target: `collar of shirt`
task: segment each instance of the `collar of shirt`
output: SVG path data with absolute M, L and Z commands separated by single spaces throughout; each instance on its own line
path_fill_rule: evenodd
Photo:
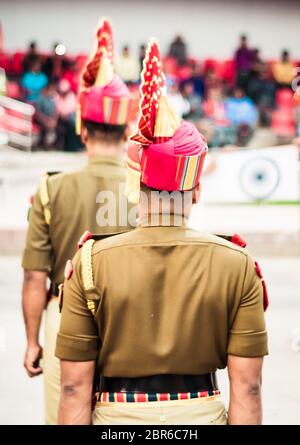
M 90 166 L 102 164 L 110 164 L 122 167 L 124 167 L 124 158 L 123 156 L 115 157 L 117 156 L 105 155 L 99 155 L 95 156 L 92 156 L 88 158 L 88 166 Z
M 187 227 L 188 223 L 188 219 L 185 216 L 177 214 L 162 214 L 152 213 L 154 214 L 149 214 L 143 217 L 138 219 L 137 227 L 164 227 L 162 226 L 169 227 Z

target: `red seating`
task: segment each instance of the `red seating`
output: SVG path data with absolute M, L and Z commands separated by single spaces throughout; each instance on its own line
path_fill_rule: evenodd
M 281 108 L 273 112 L 272 117 L 271 127 L 275 134 L 279 136 L 295 137 L 296 133 L 296 126 L 294 121 L 293 116 L 292 110 L 284 109 Z
M 177 76 L 179 77 L 180 81 L 186 80 L 186 79 L 190 78 L 192 74 L 192 70 L 190 66 L 182 66 L 177 69 Z
M 13 81 L 8 81 L 7 84 L 7 96 L 8 96 L 15 99 L 19 99 L 21 96 L 21 89 L 18 83 Z
M 6 73 L 9 72 L 10 66 L 10 58 L 8 54 L 4 53 L 0 53 L 0 67 L 4 69 Z
M 282 88 L 278 90 L 276 94 L 276 103 L 279 108 L 289 108 L 289 109 L 293 107 L 293 103 L 294 95 L 292 90 L 288 88 Z
M 23 52 L 17 52 L 12 55 L 12 57 L 10 71 L 11 74 L 17 76 L 22 74 L 23 70 L 23 62 L 25 55 L 25 53 Z
M 231 59 L 227 59 L 229 60 L 226 60 L 221 63 L 220 72 L 220 77 L 231 86 L 233 86 L 235 82 L 236 74 L 236 68 L 235 61 Z
M 80 72 L 81 72 L 87 62 L 88 58 L 89 57 L 85 54 L 80 54 L 76 56 L 75 59 L 76 64 L 79 71 Z
M 204 60 L 203 65 L 204 73 L 205 73 L 210 70 L 212 70 L 216 72 L 217 73 L 219 73 L 220 69 L 221 63 L 220 61 L 216 59 L 209 58 Z
M 172 57 L 168 56 L 163 59 L 163 67 L 165 74 L 178 77 L 177 76 L 177 63 L 175 59 Z

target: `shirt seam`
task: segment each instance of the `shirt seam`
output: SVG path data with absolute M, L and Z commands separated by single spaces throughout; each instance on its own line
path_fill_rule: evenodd
M 240 250 L 234 246 L 229 246 L 212 241 L 204 241 L 188 242 L 182 241 L 168 240 L 169 241 L 150 242 L 150 241 L 147 243 L 143 242 L 137 243 L 128 243 L 115 246 L 112 246 L 104 247 L 99 250 L 95 252 L 92 252 L 92 256 L 94 256 L 104 251 L 105 251 L 117 248 L 128 247 L 147 246 L 172 245 L 176 246 L 177 245 L 182 245 L 205 244 L 210 244 L 226 248 L 240 253 L 246 257 L 247 258 L 248 257 L 248 253 Z M 245 279 L 246 274 L 245 272 L 244 281 Z

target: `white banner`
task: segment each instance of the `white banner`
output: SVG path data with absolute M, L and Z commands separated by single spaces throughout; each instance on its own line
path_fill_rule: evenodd
M 260 201 L 267 202 L 282 202 L 299 201 L 300 197 L 299 188 L 299 152 L 296 146 L 292 145 L 273 147 L 261 149 L 243 149 L 232 152 L 224 152 L 208 154 L 205 164 L 205 168 L 202 183 L 202 198 L 205 203 L 248 203 Z

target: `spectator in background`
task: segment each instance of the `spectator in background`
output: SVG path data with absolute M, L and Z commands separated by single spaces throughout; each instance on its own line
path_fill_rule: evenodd
M 175 79 L 173 79 L 167 76 L 166 83 L 168 91 L 168 97 L 171 102 L 175 108 L 176 112 L 181 118 L 189 113 L 191 108 L 188 100 L 184 98 L 180 91 L 179 86 L 179 82 Z
M 46 87 L 44 87 L 35 104 L 36 111 L 35 118 L 36 121 L 41 128 L 41 137 L 40 142 L 41 146 L 47 148 L 53 145 L 56 139 L 56 129 L 58 118 L 56 103 L 57 92 L 56 91 L 56 85 L 54 82 L 50 81 Z
M 35 102 L 38 100 L 40 93 L 45 87 L 48 83 L 48 79 L 46 75 L 41 71 L 41 62 L 39 57 L 35 56 L 31 61 L 31 65 L 28 71 L 24 73 L 21 80 L 21 84 L 24 90 L 25 95 L 25 99 L 30 102 Z
M 279 62 L 276 62 L 273 66 L 273 76 L 279 88 L 280 87 L 291 87 L 291 83 L 294 77 L 294 66 L 292 62 L 291 63 L 289 53 L 287 50 L 283 50 L 281 54 L 281 58 Z
M 203 116 L 204 115 L 202 105 L 202 97 L 197 94 L 196 94 L 193 83 L 189 81 L 186 81 L 181 84 L 180 90 L 183 97 L 189 104 L 190 108 L 189 112 L 183 115 L 183 118 L 191 121 L 195 123 L 197 123 Z
M 35 41 L 31 41 L 33 42 L 30 42 L 28 49 L 24 57 L 23 62 L 23 73 L 29 71 L 31 66 L 34 61 L 38 56 L 37 44 Z
M 62 79 L 66 80 L 69 84 L 71 90 L 75 93 L 77 93 L 78 89 L 79 77 L 79 72 L 77 68 L 76 62 L 72 60 L 65 59 L 63 62 L 63 73 L 61 77 L 61 79 Z
M 205 115 L 209 120 L 212 125 L 213 130 L 210 136 L 209 145 L 212 147 L 221 147 L 234 144 L 235 140 L 235 129 L 226 116 L 225 104 L 225 100 L 223 92 L 221 86 L 215 86 L 210 89 L 207 93 L 207 97 L 203 104 L 203 108 Z
M 204 94 L 212 88 L 214 88 L 220 86 L 221 82 L 221 80 L 218 75 L 214 69 L 215 68 L 209 68 L 206 72 L 204 78 Z
M 58 52 L 58 48 L 63 47 L 61 44 L 57 43 L 53 44 L 53 49 L 52 54 L 51 54 L 47 57 L 43 65 L 43 72 L 45 73 L 49 80 L 56 82 L 61 78 L 63 70 L 63 63 L 65 59 L 65 55 L 59 51 Z
M 66 151 L 73 151 L 77 150 L 82 147 L 82 145 L 79 136 L 76 135 L 75 130 L 76 108 L 77 101 L 76 96 L 72 90 L 69 82 L 65 79 L 60 79 L 58 86 L 58 94 L 56 98 L 56 106 L 58 117 L 58 130 L 57 147 L 65 150 Z
M 256 47 L 253 51 L 253 56 L 252 63 L 250 71 L 250 80 L 257 77 L 262 69 L 264 68 L 265 64 L 262 59 L 260 54 L 260 50 L 257 48 Z
M 139 61 L 134 57 L 130 55 L 130 51 L 128 46 L 124 46 L 122 50 L 121 56 L 117 60 L 115 66 L 116 73 L 127 83 L 134 83 L 138 81 L 140 77 L 140 68 Z
M 233 90 L 232 95 L 225 100 L 226 117 L 232 124 L 237 126 L 242 124 L 246 124 L 252 127 L 255 127 L 258 117 L 258 113 L 255 105 L 253 101 L 247 96 L 242 88 L 237 85 Z
M 241 87 L 245 91 L 247 92 L 249 77 L 251 69 L 253 65 L 254 53 L 248 46 L 247 37 L 243 34 L 240 39 L 240 44 L 238 48 L 235 53 L 234 59 L 236 64 L 237 76 L 236 82 L 237 86 Z
M 145 43 L 144 45 L 143 43 L 141 46 L 140 44 L 139 51 L 139 59 L 140 71 L 142 71 L 143 67 L 143 61 L 145 57 L 146 47 Z
M 256 75 L 251 78 L 248 89 L 249 91 L 249 96 L 254 102 L 262 114 L 270 113 L 275 106 L 275 99 L 276 85 L 274 81 L 271 76 L 270 70 L 268 64 L 261 64 L 259 69 L 256 74 Z
M 174 58 L 179 66 L 183 66 L 183 65 L 187 64 L 187 52 L 186 45 L 183 39 L 179 34 L 173 41 L 170 46 L 169 52 L 169 56 Z
M 248 142 L 251 137 L 257 122 L 258 116 L 258 112 L 256 107 L 253 101 L 247 96 L 242 88 L 238 86 L 236 86 L 233 91 L 232 96 L 231 96 L 225 100 L 226 117 L 236 129 L 237 139 L 237 144 L 241 146 L 245 146 Z
M 204 80 L 200 70 L 200 66 L 194 61 L 190 64 L 192 72 L 191 76 L 188 80 L 189 82 L 193 84 L 194 92 L 203 99 L 204 97 Z

